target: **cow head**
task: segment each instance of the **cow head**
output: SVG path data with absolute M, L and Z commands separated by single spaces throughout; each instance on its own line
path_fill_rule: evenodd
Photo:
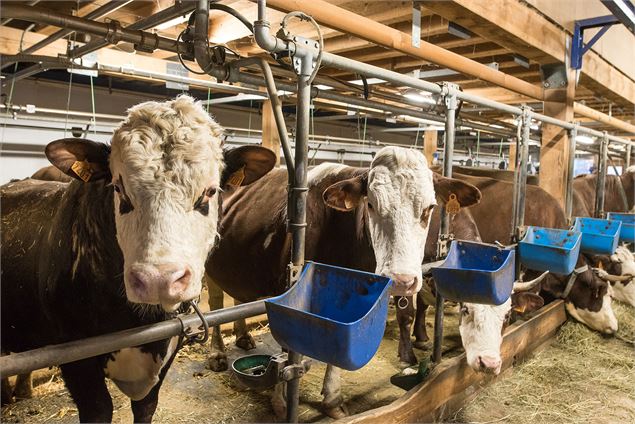
M 599 277 L 609 283 L 612 287 L 612 297 L 631 306 L 635 306 L 635 257 L 631 251 L 625 246 L 618 246 L 614 254 L 610 256 L 604 255 L 598 255 L 591 258 L 592 262 L 596 268 L 596 272 Z
M 167 311 L 173 311 L 183 302 L 199 297 L 206 258 L 218 236 L 220 193 L 225 184 L 244 185 L 251 183 L 270 170 L 275 162 L 275 155 L 267 149 L 256 147 L 244 147 L 223 153 L 221 140 L 222 128 L 191 97 L 181 96 L 171 101 L 142 103 L 130 109 L 127 118 L 114 132 L 110 146 L 85 140 L 73 139 L 59 140 L 48 145 L 46 151 L 48 159 L 64 173 L 86 183 L 102 179 L 110 180 L 114 194 L 114 211 L 117 241 L 123 254 L 123 277 L 128 300 L 136 303 L 159 304 Z
M 544 300 L 539 296 L 526 290 L 540 281 L 536 281 L 521 289 L 517 286 L 516 290 L 506 302 L 500 305 L 490 305 L 467 303 L 461 304 L 459 329 L 461 336 L 462 344 L 465 350 L 468 365 L 475 371 L 499 375 L 502 363 L 500 351 L 503 331 L 510 321 L 511 313 L 524 314 L 537 310 L 544 305 Z
M 612 308 L 609 284 L 603 280 L 594 272 L 589 264 L 588 269 L 577 276 L 568 295 L 564 298 L 566 311 L 575 319 L 593 329 L 606 334 L 616 334 L 618 327 L 618 323 Z M 570 276 L 551 274 L 543 281 L 542 290 L 555 297 L 563 297 Z M 581 254 L 575 267 L 579 268 L 587 264 L 586 258 Z
M 341 211 L 353 211 L 362 201 L 368 210 L 368 227 L 376 261 L 376 273 L 390 277 L 394 282 L 393 295 L 409 296 L 419 291 L 422 284 L 421 264 L 424 256 L 424 250 L 433 208 L 437 203 L 437 196 L 443 201 L 447 201 L 451 193 L 456 195 L 457 199 L 462 206 L 470 206 L 480 201 L 480 191 L 474 186 L 457 180 L 445 178 L 432 173 L 423 154 L 416 150 L 391 146 L 385 147 L 378 151 L 372 162 L 368 173 L 336 183 L 326 189 L 323 195 L 326 205 Z

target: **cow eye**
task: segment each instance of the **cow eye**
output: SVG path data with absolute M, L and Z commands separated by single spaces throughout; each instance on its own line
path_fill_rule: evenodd
M 216 194 L 217 188 L 212 187 L 205 190 L 201 196 L 195 201 L 193 209 L 202 214 L 203 215 L 207 216 L 209 212 L 209 202 L 211 197 Z
M 374 208 L 372 204 L 373 203 L 368 202 L 368 209 L 370 210 L 374 210 Z
M 116 184 L 114 184 L 113 187 L 115 192 L 120 193 L 121 193 L 121 191 L 120 187 Z

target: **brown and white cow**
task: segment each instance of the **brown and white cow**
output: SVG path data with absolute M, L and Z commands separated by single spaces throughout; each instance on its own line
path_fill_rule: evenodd
M 590 257 L 590 262 L 596 266 L 596 272 L 598 276 L 611 284 L 612 288 L 612 297 L 619 301 L 635 307 L 635 255 L 625 246 L 618 246 L 614 254 L 609 256 L 605 255 L 598 255 Z
M 244 184 L 249 184 L 272 168 L 276 157 L 265 148 L 247 147 L 223 153 L 221 139 L 222 128 L 191 97 L 181 96 L 172 101 L 143 103 L 130 109 L 126 119 L 115 131 L 110 145 L 75 139 L 59 140 L 48 145 L 45 153 L 56 167 L 74 179 L 71 184 L 27 179 L 2 186 L 2 230 L 1 341 L 3 350 L 17 352 L 121 330 L 166 319 L 184 302 L 199 297 L 205 261 L 218 236 L 220 192 L 233 172 L 242 172 Z M 80 421 L 107 422 L 112 419 L 112 401 L 105 382 L 107 376 L 130 398 L 135 422 L 150 422 L 157 405 L 159 389 L 176 352 L 177 337 L 61 365 L 62 376 L 78 408 Z
M 369 169 L 333 164 L 322 164 L 309 171 L 308 180 L 306 258 L 320 262 L 387 275 L 395 281 L 394 295 L 412 295 L 420 289 L 422 281 L 421 266 L 432 213 L 437 201 L 446 201 L 453 192 L 463 206 L 469 206 L 479 201 L 480 193 L 474 186 L 455 180 L 444 178 L 431 172 L 423 155 L 415 150 L 386 146 L 376 154 Z M 290 241 L 286 231 L 287 179 L 286 169 L 275 170 L 249 187 L 238 189 L 223 202 L 224 212 L 219 246 L 207 263 L 207 272 L 212 281 L 234 298 L 242 302 L 285 292 L 286 265 L 289 261 Z M 338 370 L 328 366 L 324 389 L 324 405 L 328 415 L 341 416 L 342 401 L 339 390 Z M 224 354 L 214 349 L 212 359 L 213 365 L 223 365 Z M 278 397 L 273 406 L 280 415 L 284 402 Z M 246 262 L 242 258 L 247 256 L 254 258 Z
M 625 170 L 621 176 L 607 175 L 605 185 L 605 197 L 604 210 L 608 212 L 624 212 L 631 211 L 635 212 L 635 166 L 631 166 Z M 596 189 L 598 177 L 597 173 L 596 174 L 580 175 L 573 180 L 573 216 L 589 217 L 594 215 Z

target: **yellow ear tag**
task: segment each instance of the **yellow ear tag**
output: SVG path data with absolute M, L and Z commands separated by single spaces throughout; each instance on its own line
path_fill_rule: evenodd
M 451 193 L 445 207 L 446 212 L 450 214 L 457 214 L 460 210 L 461 206 L 457 199 L 456 195 L 453 193 Z
M 86 159 L 83 161 L 75 161 L 71 167 L 71 168 L 77 175 L 80 178 L 85 182 L 89 181 L 93 173 L 93 172 L 89 163 Z
M 524 305 L 516 305 L 518 306 L 514 306 L 513 310 L 518 313 L 522 313 L 521 314 L 525 312 L 526 308 Z
M 245 166 L 243 165 L 242 167 L 233 173 L 230 177 L 227 184 L 237 187 L 241 185 L 245 178 Z

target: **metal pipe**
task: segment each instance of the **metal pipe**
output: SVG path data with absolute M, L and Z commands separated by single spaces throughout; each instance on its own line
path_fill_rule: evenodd
M 108 334 L 41 348 L 0 357 L 0 369 L 3 377 L 19 374 L 23 374 L 34 370 L 63 364 L 112 352 L 126 347 L 135 346 L 162 340 L 182 334 L 184 329 L 197 329 L 200 324 L 200 320 L 196 314 L 190 314 L 178 318 Z M 210 327 L 215 326 L 258 315 L 265 313 L 265 306 L 263 300 L 256 301 L 205 313 L 204 317 Z
M 626 146 L 626 157 L 625 168 L 629 168 L 631 164 L 631 154 L 632 152 L 631 145 L 627 145 L 629 146 Z
M 126 27 L 126 29 L 135 30 L 147 30 L 175 18 L 186 14 L 195 9 L 196 3 L 191 1 L 183 1 L 160 11 L 154 15 L 143 18 L 136 22 Z M 111 43 L 106 39 L 92 41 L 80 47 L 74 49 L 69 52 L 69 57 L 73 58 L 85 55 L 104 47 L 108 46 Z
M 529 151 L 529 138 L 531 122 L 531 109 L 526 106 L 523 109 L 521 133 L 521 151 L 519 168 L 520 166 L 519 194 L 517 212 L 517 226 L 524 226 L 525 206 L 526 181 L 527 179 L 527 166 Z
M 262 72 L 271 103 L 279 138 L 280 139 L 285 159 L 289 172 L 289 182 L 294 181 L 295 166 L 287 133 L 286 126 L 282 109 L 282 104 L 279 98 L 275 81 L 269 64 L 263 57 L 250 57 L 250 58 L 233 61 L 231 65 L 236 71 L 242 66 L 248 66 L 251 64 L 255 64 L 259 66 Z
M 574 171 L 575 159 L 576 141 L 578 124 L 577 126 L 577 122 L 574 128 L 570 131 L 569 138 L 569 149 L 568 166 L 568 170 L 566 178 L 566 188 L 565 211 L 568 223 L 571 223 L 572 218 L 573 202 L 573 187 Z
M 605 132 L 605 136 L 601 140 L 599 157 L 598 162 L 598 176 L 596 186 L 595 210 L 594 212 L 596 218 L 604 218 L 605 185 L 607 170 L 607 159 L 608 139 Z
M 0 26 L 3 26 L 9 23 L 14 20 L 12 18 L 8 18 L 6 19 L 2 19 L 0 22 Z M 28 6 L 33 6 L 40 2 L 40 0 L 34 0 L 27 3 Z
M 124 41 L 133 43 L 145 49 L 159 49 L 174 52 L 181 51 L 185 51 L 188 47 L 186 43 L 176 41 L 147 32 L 131 30 L 126 28 L 122 28 L 119 22 L 115 21 L 104 23 L 97 22 L 82 18 L 61 14 L 54 11 L 38 7 L 32 7 L 16 4 L 5 4 L 3 7 L 3 14 L 8 17 L 29 21 L 35 21 L 63 28 L 68 28 L 75 31 L 83 32 L 97 35 L 105 37 L 112 42 Z
M 85 19 L 98 19 L 105 16 L 130 3 L 133 0 L 120 1 L 114 0 L 107 3 L 84 16 Z M 22 51 L 25 54 L 33 53 L 41 49 L 57 40 L 62 38 L 74 32 L 72 29 L 61 29 L 48 37 Z

